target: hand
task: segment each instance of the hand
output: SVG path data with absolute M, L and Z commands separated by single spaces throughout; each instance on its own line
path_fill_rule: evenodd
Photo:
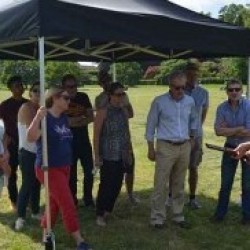
M 235 148 L 232 152 L 232 157 L 236 159 L 240 159 L 244 157 L 248 151 L 248 147 L 246 145 L 242 144 L 239 145 L 239 146 Z
M 150 161 L 155 161 L 155 157 L 156 159 L 155 154 L 155 150 L 153 148 L 149 148 L 151 149 L 148 149 L 148 155 L 147 156 Z
M 42 106 L 43 107 L 41 107 L 37 110 L 36 119 L 40 120 L 41 121 L 47 114 L 47 109 L 46 108 Z

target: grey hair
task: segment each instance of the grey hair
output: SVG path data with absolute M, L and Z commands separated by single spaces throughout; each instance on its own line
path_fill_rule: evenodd
M 170 74 L 168 77 L 168 81 L 169 85 L 171 85 L 173 81 L 174 80 L 178 78 L 186 78 L 186 74 L 181 70 L 178 70 L 174 71 L 171 73 Z

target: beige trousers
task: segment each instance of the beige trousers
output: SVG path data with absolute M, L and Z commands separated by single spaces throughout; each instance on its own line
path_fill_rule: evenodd
M 173 203 L 172 207 L 173 211 L 173 220 L 178 222 L 184 220 L 183 212 L 184 202 L 184 188 L 185 178 L 190 159 L 191 145 L 189 141 L 185 142 L 184 144 L 178 145 L 173 145 L 163 140 L 158 140 L 156 146 L 156 161 L 154 181 L 154 188 L 152 196 L 151 211 L 151 224 L 163 224 L 166 219 L 166 206 L 165 208 L 166 195 L 169 191 L 169 179 L 171 171 L 172 173 L 172 195 Z

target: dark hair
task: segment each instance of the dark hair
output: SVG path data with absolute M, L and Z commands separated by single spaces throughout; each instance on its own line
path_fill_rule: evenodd
M 22 83 L 22 77 L 18 75 L 13 75 L 15 76 L 10 77 L 7 82 L 7 87 L 10 89 L 14 83 Z
M 62 86 L 64 86 L 66 82 L 66 81 L 71 80 L 73 80 L 77 85 L 77 80 L 75 76 L 72 74 L 67 74 L 63 76 L 62 81 Z
M 112 79 L 109 73 L 105 71 L 100 71 L 98 74 L 98 80 L 100 84 L 105 84 L 103 83 L 111 82 Z
M 31 85 L 29 89 L 29 92 L 32 92 L 35 87 L 40 86 L 40 82 L 38 81 L 37 81 L 32 84 Z
M 199 67 L 198 63 L 190 62 L 188 62 L 185 67 L 185 71 L 199 71 Z
M 230 79 L 226 84 L 226 89 L 228 89 L 229 85 L 237 84 L 241 86 L 242 86 L 242 82 L 240 80 L 236 79 Z
M 113 95 L 114 94 L 116 90 L 121 88 L 124 89 L 124 86 L 119 82 L 114 82 L 110 84 L 109 91 L 109 95 Z

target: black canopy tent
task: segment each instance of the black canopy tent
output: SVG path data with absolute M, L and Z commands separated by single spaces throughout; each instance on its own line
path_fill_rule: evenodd
M 32 60 L 39 59 L 40 65 L 41 101 L 44 105 L 44 64 L 45 60 L 80 61 L 108 61 L 113 62 L 122 61 L 166 59 L 175 58 L 200 57 L 245 56 L 250 56 L 250 30 L 224 23 L 206 16 L 201 15 L 164 0 L 53 0 L 9 0 L 8 4 L 0 2 L 0 59 L 27 59 Z M 46 128 L 45 118 L 42 123 L 43 137 L 43 164 L 46 170 L 48 165 L 47 153 Z M 48 204 L 48 176 L 45 170 L 46 204 Z M 50 218 L 49 213 L 47 213 L 48 232 L 51 236 Z M 46 206 L 47 211 L 50 207 Z
M 45 59 L 50 60 L 93 61 L 122 61 L 166 59 L 173 58 L 239 56 L 250 56 L 250 30 L 228 24 L 206 16 L 191 11 L 165 0 L 59 0 L 19 0 L 6 5 L 0 3 L 0 58 L 9 59 L 38 59 L 37 41 L 39 37 L 45 37 Z

